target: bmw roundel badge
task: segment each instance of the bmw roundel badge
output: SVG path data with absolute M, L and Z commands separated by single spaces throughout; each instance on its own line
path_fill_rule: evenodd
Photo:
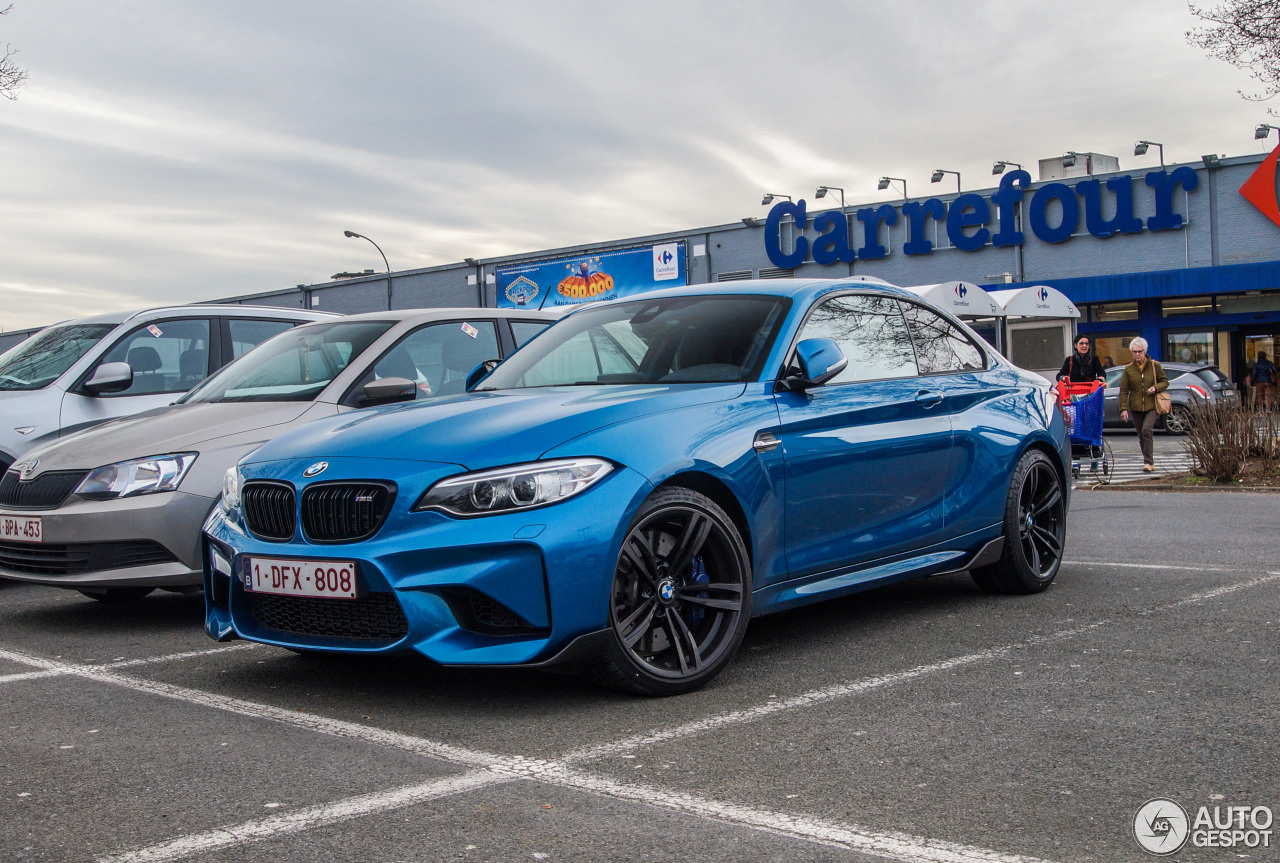
M 309 466 L 303 473 L 304 478 L 311 478 L 323 472 L 328 466 L 328 462 L 322 461 Z

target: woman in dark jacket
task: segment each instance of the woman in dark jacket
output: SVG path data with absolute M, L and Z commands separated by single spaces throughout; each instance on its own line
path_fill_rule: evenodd
M 1057 376 L 1058 380 L 1066 379 L 1071 383 L 1088 382 L 1105 378 L 1103 366 L 1091 349 L 1090 337 L 1082 335 L 1075 340 L 1075 350 L 1066 359 Z

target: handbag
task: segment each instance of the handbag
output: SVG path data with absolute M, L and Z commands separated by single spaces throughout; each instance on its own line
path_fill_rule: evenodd
M 1172 413 L 1172 402 L 1171 397 L 1167 391 L 1163 391 L 1155 393 L 1155 403 L 1157 415 L 1166 415 Z M 1154 372 L 1155 368 L 1153 364 L 1153 379 L 1158 380 Z

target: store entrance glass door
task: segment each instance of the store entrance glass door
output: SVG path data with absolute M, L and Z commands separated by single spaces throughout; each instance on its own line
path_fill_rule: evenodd
M 1280 333 L 1269 328 L 1258 327 L 1251 331 L 1243 329 L 1234 336 L 1233 341 L 1232 362 L 1233 368 L 1231 376 L 1236 384 L 1244 404 L 1252 404 L 1254 396 L 1253 389 L 1244 384 L 1260 354 L 1264 353 L 1271 362 L 1276 363 L 1276 346 L 1280 339 Z

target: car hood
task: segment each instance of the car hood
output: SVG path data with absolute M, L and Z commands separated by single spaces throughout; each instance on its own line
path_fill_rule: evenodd
M 243 402 L 239 403 L 206 403 L 166 406 L 100 425 L 42 448 L 38 453 L 41 470 L 88 469 L 125 460 L 172 452 L 199 451 L 213 441 L 235 435 L 247 435 L 262 429 L 295 421 L 315 405 L 309 402 Z
M 534 460 L 551 448 L 596 429 L 642 416 L 737 398 L 745 389 L 744 383 L 535 388 L 473 393 L 362 411 L 318 421 L 293 430 L 264 445 L 245 460 L 249 463 L 302 458 L 374 457 L 456 463 L 470 470 Z

